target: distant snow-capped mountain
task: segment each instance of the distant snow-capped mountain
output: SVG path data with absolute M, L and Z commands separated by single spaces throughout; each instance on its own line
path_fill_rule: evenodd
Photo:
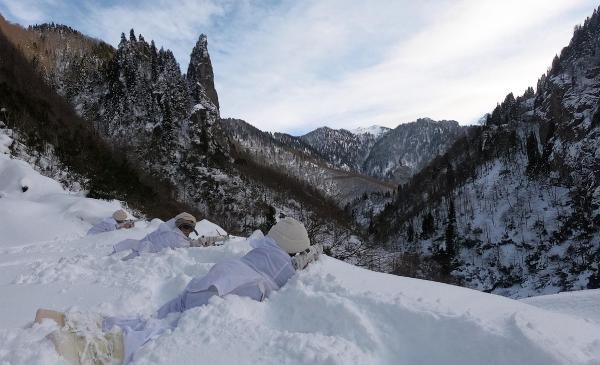
M 443 121 L 437 122 L 427 118 L 423 118 L 411 123 L 401 124 L 394 129 L 378 126 L 373 126 L 365 128 L 356 128 L 351 131 L 343 129 L 333 129 L 326 127 L 319 128 L 299 138 L 315 150 L 327 161 L 339 168 L 348 170 L 397 183 L 402 183 L 437 156 L 444 153 L 449 146 L 461 135 L 463 129 L 454 121 Z

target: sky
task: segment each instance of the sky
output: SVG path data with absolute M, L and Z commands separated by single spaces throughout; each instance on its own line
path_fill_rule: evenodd
M 26 26 L 51 21 L 68 25 L 86 34 L 117 46 L 121 33 L 133 28 L 147 40 L 154 39 L 157 45 L 173 50 L 183 72 L 187 71 L 191 51 L 201 33 L 207 34 L 222 117 L 241 118 L 263 130 L 302 134 L 321 126 L 348 129 L 375 124 L 392 127 L 424 117 L 456 120 L 463 125 L 473 123 L 496 106 L 510 91 L 519 96 L 548 69 L 554 56 L 569 42 L 575 25 L 583 22 L 599 4 L 589 0 L 423 0 L 419 1 L 391 0 L 356 1 L 352 0 L 133 0 L 129 1 L 31 0 L 0 0 L 0 13 L 10 21 Z

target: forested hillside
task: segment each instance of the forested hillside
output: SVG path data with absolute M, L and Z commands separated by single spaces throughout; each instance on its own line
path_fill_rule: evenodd
M 600 260 L 600 125 L 599 121 L 600 79 L 600 14 L 596 11 L 582 26 L 576 27 L 571 41 L 553 61 L 550 70 L 539 79 L 536 89 L 528 88 L 523 95 L 515 97 L 511 94 L 488 115 L 483 126 L 473 127 L 442 156 L 437 158 L 399 189 L 395 199 L 375 220 L 373 231 L 375 240 L 385 241 L 396 257 L 389 261 L 390 269 L 398 273 L 453 282 L 470 287 L 516 297 L 567 290 L 598 287 Z
M 185 208 L 191 209 L 170 199 L 169 192 L 172 188 L 168 183 L 152 177 L 133 167 L 122 154 L 99 139 L 91 126 L 79 117 L 66 102 L 49 87 L 38 75 L 35 69 L 9 41 L 0 33 L 0 81 L 0 99 L 2 107 L 1 118 L 6 126 L 16 130 L 18 139 L 31 155 L 51 155 L 55 157 L 51 166 L 44 166 L 51 170 L 62 170 L 63 184 L 68 185 L 76 183 L 92 197 L 110 197 L 127 201 L 134 207 L 146 213 L 163 217 Z M 11 147 L 15 149 L 20 146 L 15 143 Z
M 159 49 L 131 30 L 128 38 L 123 34 L 117 50 L 67 27 L 53 24 L 34 26 L 26 30 L 1 19 L 2 29 L 10 29 L 9 38 L 4 39 L 4 45 L 14 57 L 6 66 L 3 105 L 10 116 L 9 124 L 21 137 L 20 144 L 37 148 L 35 138 L 45 151 L 55 150 L 58 162 L 77 173 L 92 196 L 128 200 L 135 207 L 134 194 L 142 195 L 156 209 L 138 208 L 150 215 L 165 218 L 185 209 L 217 222 L 233 233 L 248 233 L 259 227 L 266 231 L 280 214 L 291 215 L 303 220 L 310 229 L 311 237 L 323 241 L 331 252 L 343 258 L 356 257 L 356 248 L 362 246 L 358 238 L 352 240 L 350 252 L 343 247 L 341 237 L 349 237 L 354 230 L 349 217 L 332 201 L 327 199 L 316 189 L 290 175 L 248 159 L 232 148 L 230 137 L 224 134 L 219 123 L 218 98 L 215 91 L 206 37 L 201 35 L 192 53 L 188 74 L 183 75 L 173 55 L 169 50 Z M 41 100 L 26 101 L 38 94 L 23 89 L 24 85 L 39 85 Z M 43 108 L 60 108 L 69 118 L 55 118 Z M 95 144 L 101 146 L 107 155 L 94 152 Z M 10 67 L 22 68 L 20 79 Z M 119 179 L 125 180 L 123 188 Z M 69 148 L 64 154 L 61 148 Z

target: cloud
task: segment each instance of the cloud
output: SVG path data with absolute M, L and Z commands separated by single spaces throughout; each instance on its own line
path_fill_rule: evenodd
M 357 99 L 366 99 L 369 94 L 377 92 L 377 99 L 370 102 L 388 105 L 401 104 L 394 112 L 383 114 L 378 118 L 407 118 L 411 120 L 425 113 L 437 118 L 452 118 L 466 122 L 488 111 L 510 91 L 521 92 L 528 86 L 534 84 L 535 80 L 546 68 L 555 52 L 568 43 L 573 26 L 572 19 L 561 21 L 560 17 L 571 3 L 557 1 L 544 8 L 542 1 L 530 1 L 527 8 L 516 1 L 492 2 L 475 1 L 465 1 L 456 4 L 433 20 L 430 25 L 407 40 L 401 41 L 386 60 L 376 66 L 359 72 L 344 82 L 342 89 L 358 90 Z M 488 18 L 493 14 L 494 22 Z M 406 120 L 390 121 L 399 123 Z
M 223 114 L 241 117 L 261 128 L 272 130 L 307 130 L 325 123 L 337 128 L 376 123 L 392 126 L 424 116 L 468 122 L 489 111 L 509 92 L 522 93 L 526 87 L 532 85 L 550 63 L 553 55 L 568 43 L 574 25 L 589 15 L 596 5 L 585 1 L 555 1 L 550 3 L 534 0 L 528 2 L 514 1 L 425 2 L 424 6 L 410 2 L 370 2 L 343 6 L 348 2 L 304 2 L 302 6 L 263 20 L 261 27 L 246 35 L 244 42 L 233 46 L 237 51 L 215 65 L 220 88 Z M 318 15 L 329 14 L 332 25 Z M 227 73 L 223 74 L 219 67 L 224 67 Z
M 0 10 L 9 14 L 11 18 L 27 25 L 40 22 L 44 19 L 45 15 L 43 9 L 53 2 L 51 1 L 24 0 L 20 1 L 9 0 L 0 5 Z
M 425 116 L 469 122 L 490 111 L 509 92 L 520 94 L 546 70 L 555 54 L 568 43 L 574 26 L 590 15 L 597 4 L 590 0 L 504 0 L 448 0 L 398 1 L 378 0 L 364 1 L 342 0 L 149 0 L 88 2 L 49 0 L 6 0 L 0 4 L 0 10 L 12 20 L 27 24 L 49 21 L 68 24 L 84 33 L 117 45 L 121 33 L 133 28 L 147 40 L 154 39 L 157 45 L 172 49 L 185 73 L 191 50 L 201 32 L 207 33 L 223 117 L 239 117 L 265 130 L 302 132 L 325 124 L 337 128 L 348 128 L 376 123 L 392 127 Z

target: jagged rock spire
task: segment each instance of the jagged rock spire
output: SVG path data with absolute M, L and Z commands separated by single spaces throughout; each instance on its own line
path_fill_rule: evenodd
M 214 75 L 207 45 L 207 37 L 205 34 L 201 34 L 195 46 L 192 51 L 190 62 L 187 73 L 187 79 L 194 102 L 198 103 L 202 103 L 203 94 L 207 96 L 217 109 L 219 108 L 218 96 L 214 86 Z

